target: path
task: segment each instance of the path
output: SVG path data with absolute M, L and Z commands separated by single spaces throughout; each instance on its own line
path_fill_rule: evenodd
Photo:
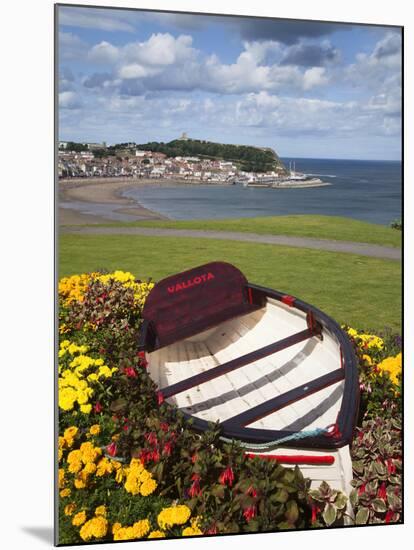
M 293 247 L 307 248 L 354 254 L 379 258 L 395 260 L 401 260 L 401 249 L 397 248 L 364 243 L 353 242 L 278 235 L 259 234 L 239 232 L 204 230 L 174 229 L 134 227 L 111 227 L 61 226 L 59 231 L 63 233 L 80 234 L 105 235 L 135 235 L 169 237 L 184 237 L 214 239 L 282 245 Z

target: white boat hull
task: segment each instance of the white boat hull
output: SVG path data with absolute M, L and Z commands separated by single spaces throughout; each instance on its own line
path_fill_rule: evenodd
M 172 396 L 166 400 L 185 413 L 205 421 L 222 422 L 265 402 L 341 367 L 342 362 L 340 345 L 334 334 L 324 330 L 322 341 L 316 336 L 223 375 Z M 188 338 L 158 349 L 147 355 L 150 375 L 159 388 L 164 388 L 256 350 L 305 329 L 307 325 L 306 314 L 268 296 L 265 307 L 251 313 L 224 322 L 213 328 Z M 344 379 L 291 404 L 250 424 L 249 428 L 306 432 L 334 425 L 342 403 Z M 259 454 L 282 455 L 333 456 L 333 464 L 301 464 L 300 468 L 304 475 L 312 480 L 312 486 L 316 487 L 324 480 L 334 488 L 350 494 L 352 475 L 352 465 L 348 445 L 335 449 L 301 449 L 299 444 L 294 448 L 280 446 L 258 451 L 256 447 L 245 442 L 246 451 Z

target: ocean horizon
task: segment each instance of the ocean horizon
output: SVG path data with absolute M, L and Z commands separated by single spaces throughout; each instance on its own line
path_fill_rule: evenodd
M 367 160 L 315 159 L 281 157 L 282 162 L 288 167 L 290 162 L 295 162 L 296 171 L 315 176 L 332 185 L 322 187 L 294 189 L 246 188 L 238 185 L 230 186 L 203 184 L 191 186 L 173 185 L 173 181 L 168 187 L 161 185 L 152 185 L 125 190 L 123 196 L 134 199 L 143 206 L 174 220 L 217 219 L 302 214 L 313 214 L 348 217 L 377 224 L 388 225 L 393 221 L 401 218 L 402 206 L 402 161 L 394 160 L 377 161 Z

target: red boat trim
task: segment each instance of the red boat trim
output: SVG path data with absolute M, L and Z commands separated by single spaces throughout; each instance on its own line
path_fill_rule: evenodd
M 250 287 L 247 287 L 248 291 L 248 295 L 249 303 L 252 304 L 253 302 L 252 295 L 252 291 Z
M 288 464 L 298 464 L 321 465 L 332 465 L 335 461 L 335 457 L 332 455 L 304 455 L 300 454 L 294 455 L 271 455 L 263 454 L 245 453 L 246 457 L 252 458 L 259 457 L 266 460 L 272 460 L 283 463 Z
M 283 295 L 280 301 L 285 304 L 291 307 L 293 306 L 296 298 L 294 296 L 288 295 Z

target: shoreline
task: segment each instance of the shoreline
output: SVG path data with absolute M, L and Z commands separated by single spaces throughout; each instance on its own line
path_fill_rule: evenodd
M 118 221 L 126 221 L 171 220 L 168 216 L 159 213 L 143 206 L 135 199 L 123 197 L 122 193 L 127 190 L 147 186 L 161 186 L 166 187 L 203 185 L 203 183 L 196 180 L 179 181 L 162 178 L 153 179 L 147 178 L 138 179 L 129 177 L 123 178 L 83 178 L 63 179 L 58 181 L 58 195 L 59 199 L 58 220 L 58 226 L 112 223 Z M 303 182 L 296 184 L 285 184 L 271 189 L 281 189 L 329 186 L 331 183 L 321 182 L 312 182 L 308 183 Z M 105 205 L 113 207 L 112 212 L 119 216 L 129 216 L 135 219 L 117 220 L 105 213 Z M 103 205 L 102 212 L 85 212 L 89 205 Z M 210 183 L 211 186 L 223 186 L 227 187 L 233 185 L 226 183 Z M 82 205 L 77 207 L 74 203 Z M 67 206 L 61 205 L 67 202 Z
M 115 213 L 124 214 L 136 217 L 136 221 L 141 220 L 168 220 L 168 217 L 144 207 L 138 202 L 133 199 L 127 198 L 122 196 L 122 192 L 128 189 L 156 183 L 154 180 L 142 179 L 138 180 L 130 178 L 121 179 L 117 178 L 107 178 L 103 179 L 98 178 L 91 180 L 59 180 L 58 185 L 59 209 L 59 225 L 111 223 L 117 221 L 108 216 L 83 212 L 75 208 L 61 206 L 61 203 L 74 201 L 84 203 L 86 208 L 88 204 L 99 204 L 120 206 L 114 210 Z

